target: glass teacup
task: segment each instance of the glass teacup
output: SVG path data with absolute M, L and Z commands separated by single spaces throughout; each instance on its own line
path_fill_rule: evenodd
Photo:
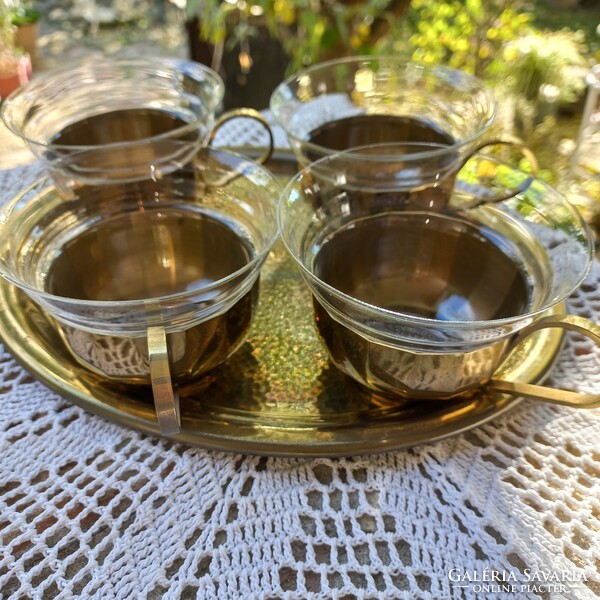
M 272 148 L 272 135 L 267 123 L 259 113 L 251 109 L 240 109 L 226 113 L 216 120 L 216 115 L 224 94 L 224 85 L 217 73 L 199 63 L 177 59 L 149 57 L 128 59 L 93 58 L 77 66 L 72 65 L 40 75 L 6 99 L 1 110 L 1 116 L 8 128 L 25 140 L 35 155 L 46 164 L 58 185 L 66 190 L 75 182 L 90 185 L 160 178 L 187 164 L 202 145 L 208 143 L 221 123 L 236 116 L 256 119 L 265 126 Z
M 442 66 L 426 66 L 391 57 L 359 57 L 337 59 L 317 64 L 300 71 L 281 83 L 272 94 L 270 106 L 276 121 L 284 130 L 301 166 L 337 152 L 360 146 L 382 143 L 428 143 L 444 145 L 457 163 L 464 159 L 493 123 L 496 115 L 496 102 L 490 89 L 481 81 L 463 72 Z
M 344 58 L 316 64 L 298 72 L 280 84 L 272 94 L 270 106 L 276 122 L 282 127 L 301 167 L 338 152 L 378 144 L 395 144 L 394 154 L 400 157 L 402 152 L 411 152 L 407 159 L 412 167 L 421 163 L 431 166 L 433 150 L 449 187 L 453 187 L 456 175 L 471 156 L 488 146 L 511 145 L 527 159 L 532 175 L 537 172 L 537 161 L 531 151 L 519 139 L 499 138 L 482 139 L 495 120 L 497 107 L 493 93 L 484 82 L 462 71 L 439 65 L 425 65 L 406 61 L 402 58 L 358 56 Z M 494 200 L 503 199 L 525 189 L 531 180 L 524 180 L 520 186 L 495 195 Z M 485 200 L 473 198 L 472 204 Z M 320 168 L 328 166 L 325 161 Z
M 200 150 L 188 166 L 153 182 L 81 187 L 66 201 L 51 180 L 43 178 L 6 205 L 0 214 L 0 275 L 23 290 L 53 318 L 69 350 L 80 364 L 109 380 L 127 384 L 152 384 L 159 425 L 164 434 L 177 433 L 179 425 L 177 396 L 171 384 L 192 381 L 227 359 L 244 341 L 254 315 L 259 289 L 259 271 L 277 235 L 276 204 L 281 189 L 269 171 L 239 156 L 206 148 Z
M 543 327 L 575 328 L 600 343 L 599 325 L 572 315 L 542 316 L 549 308 L 564 300 L 582 283 L 590 267 L 593 254 L 591 235 L 578 213 L 556 190 L 536 179 L 524 193 L 501 202 L 470 208 L 473 195 L 497 195 L 500 185 L 514 186 L 529 176 L 485 157 L 474 161 L 463 174 L 454 190 L 433 146 L 429 161 L 423 162 L 422 144 L 411 153 L 406 144 L 360 148 L 321 159 L 298 174 L 284 190 L 278 214 L 282 239 L 298 265 L 313 294 L 316 327 L 333 363 L 347 375 L 371 389 L 404 397 L 444 399 L 470 393 L 489 382 L 510 351 L 522 338 Z M 598 403 L 598 396 L 584 397 L 536 386 L 492 381 L 497 390 L 573 404 Z M 450 202 L 435 203 L 439 191 L 450 195 Z M 493 172 L 495 176 L 483 183 L 478 174 Z

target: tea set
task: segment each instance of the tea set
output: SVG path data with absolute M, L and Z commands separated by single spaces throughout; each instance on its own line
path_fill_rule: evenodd
M 271 98 L 273 120 L 285 131 L 299 169 L 285 185 L 268 169 L 274 139 L 264 115 L 248 108 L 218 115 L 224 91 L 220 77 L 209 68 L 189 61 L 161 58 L 92 60 L 69 72 L 53 71 L 39 76 L 5 100 L 0 111 L 4 123 L 30 146 L 48 175 L 18 193 L 0 210 L 0 276 L 11 286 L 22 291 L 45 316 L 78 368 L 112 387 L 152 399 L 159 434 L 176 437 L 182 430 L 180 387 L 209 384 L 246 341 L 262 299 L 261 274 L 279 239 L 312 294 L 314 326 L 331 365 L 365 392 L 383 398 L 383 403 L 422 403 L 424 407 L 494 393 L 583 407 L 600 406 L 600 396 L 542 387 L 537 381 L 516 381 L 502 377 L 516 351 L 547 330 L 575 330 L 600 344 L 600 327 L 589 319 L 565 313 L 561 306 L 587 277 L 594 255 L 593 238 L 584 220 L 559 192 L 537 178 L 535 158 L 521 142 L 510 141 L 533 167 L 526 173 L 482 152 L 487 147 L 508 142 L 487 137 L 498 109 L 491 91 L 478 79 L 448 67 L 420 65 L 392 58 L 350 57 L 309 66 L 278 85 Z M 235 117 L 255 119 L 269 139 L 257 161 L 212 145 L 219 126 Z M 496 174 L 494 187 L 480 174 L 488 168 Z

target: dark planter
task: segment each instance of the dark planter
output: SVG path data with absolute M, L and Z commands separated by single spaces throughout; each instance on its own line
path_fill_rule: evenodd
M 245 71 L 241 69 L 239 57 L 241 49 L 238 45 L 224 53 L 220 73 L 225 82 L 225 93 L 224 104 L 226 109 L 241 107 L 250 107 L 260 110 L 268 107 L 270 97 L 274 89 L 284 78 L 289 61 L 279 41 L 271 37 L 266 27 L 259 27 L 257 36 L 248 39 L 249 53 L 252 60 L 252 65 L 249 70 Z
M 256 34 L 248 38 L 245 50 L 251 58 L 252 64 L 249 69 L 243 70 L 240 64 L 240 55 L 241 49 L 239 44 L 224 50 L 219 72 L 225 83 L 224 110 L 240 107 L 248 107 L 260 110 L 268 107 L 271 94 L 277 85 L 284 79 L 289 60 L 280 42 L 272 37 L 265 25 L 256 25 Z M 190 59 L 211 66 L 213 50 L 208 44 L 200 41 L 197 21 L 189 21 L 187 25 Z

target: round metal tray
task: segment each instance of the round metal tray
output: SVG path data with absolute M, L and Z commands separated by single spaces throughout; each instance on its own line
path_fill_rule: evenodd
M 171 439 L 212 449 L 264 455 L 322 456 L 354 455 L 403 448 L 431 442 L 461 433 L 482 424 L 516 406 L 521 399 L 483 389 L 464 399 L 440 401 L 393 399 L 362 388 L 347 378 L 330 365 L 314 329 L 310 294 L 293 262 L 279 241 L 272 251 L 262 271 L 259 308 L 248 340 L 228 362 L 193 385 L 180 387 L 182 431 Z M 83 408 L 117 423 L 154 435 L 159 434 L 150 386 L 118 385 L 82 368 L 67 350 L 53 320 L 24 294 L 4 280 L 0 280 L 0 336 L 7 348 L 36 378 Z M 504 379 L 534 383 L 543 379 L 558 355 L 564 334 L 560 329 L 546 329 L 532 336 L 512 353 L 497 376 Z M 268 166 L 285 181 L 297 169 L 291 153 L 276 152 Z M 560 305 L 553 311 L 564 312 Z

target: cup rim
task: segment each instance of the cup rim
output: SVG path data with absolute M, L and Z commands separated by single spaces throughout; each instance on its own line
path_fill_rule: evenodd
M 498 107 L 497 102 L 491 89 L 484 81 L 464 71 L 437 64 L 432 65 L 390 55 L 375 56 L 365 55 L 358 55 L 333 59 L 313 64 L 296 72 L 285 79 L 276 87 L 270 98 L 269 108 L 276 122 L 295 143 L 310 151 L 317 152 L 323 159 L 341 151 L 316 144 L 296 135 L 288 130 L 287 123 L 278 110 L 276 101 L 283 91 L 302 76 L 308 74 L 342 64 L 367 62 L 372 63 L 393 63 L 407 67 L 412 66 L 428 73 L 442 72 L 453 78 L 459 77 L 464 81 L 468 81 L 482 90 L 486 95 L 490 105 L 491 111 L 484 124 L 474 133 L 462 140 L 446 147 L 450 149 L 456 150 L 469 145 L 481 136 L 493 123 L 497 117 Z
M 333 160 L 341 155 L 350 154 L 356 152 L 357 157 L 370 156 L 358 152 L 374 145 L 360 146 L 322 158 L 299 171 L 286 185 L 280 197 L 277 209 L 277 219 L 280 236 L 285 248 L 304 274 L 330 294 L 341 299 L 354 308 L 389 319 L 396 319 L 401 318 L 405 323 L 433 327 L 443 328 L 449 330 L 477 330 L 489 328 L 500 328 L 524 319 L 535 318 L 571 295 L 583 282 L 591 270 L 594 253 L 594 245 L 590 228 L 581 215 L 567 200 L 562 193 L 538 178 L 534 179 L 546 188 L 554 192 L 561 203 L 570 213 L 585 233 L 586 251 L 586 265 L 575 286 L 561 294 L 550 303 L 536 309 L 515 315 L 498 319 L 480 320 L 457 320 L 447 321 L 390 310 L 368 303 L 339 290 L 321 279 L 306 266 L 300 257 L 290 246 L 284 234 L 284 213 L 286 209 L 286 204 L 291 192 L 299 181 L 310 173 L 314 166 L 320 163 Z M 488 209 L 497 210 L 497 205 L 490 204 L 474 210 Z M 409 211 L 428 214 L 432 211 Z M 502 161 L 496 160 L 500 164 L 507 164 Z M 443 216 L 457 216 L 444 214 Z
M 362 163 L 366 160 L 371 163 L 388 163 L 393 160 L 400 162 L 421 160 L 447 155 L 452 155 L 454 147 L 435 142 L 388 142 L 363 145 L 340 151 L 336 151 L 313 162 L 302 169 L 304 171 L 317 171 L 322 163 L 333 162 L 340 159 Z M 396 152 L 371 154 L 367 149 L 405 148 L 407 147 L 420 147 L 424 150 L 400 154 Z M 335 175 L 329 177 L 329 173 L 336 173 L 336 171 L 325 168 L 318 174 L 327 180 L 335 182 Z M 398 184 L 384 188 L 392 191 L 399 189 Z M 384 191 L 378 187 L 378 191 Z
M 276 226 L 260 251 L 246 264 L 228 275 L 205 286 L 196 286 L 191 289 L 166 295 L 137 299 L 116 301 L 112 300 L 96 300 L 82 299 L 56 295 L 28 284 L 20 278 L 14 276 L 11 271 L 7 269 L 5 261 L 0 258 L 0 272 L 3 278 L 35 297 L 52 302 L 68 303 L 80 306 L 100 309 L 125 307 L 142 306 L 149 303 L 177 301 L 193 295 L 212 291 L 231 281 L 254 271 L 264 260 L 279 236 L 279 228 Z M 263 166 L 250 160 L 242 155 L 237 153 L 211 148 L 203 148 L 210 153 L 239 159 L 237 170 L 242 175 L 247 175 L 250 169 L 255 169 L 268 178 L 275 187 L 276 194 L 281 192 L 281 186 L 273 174 Z M 45 175 L 20 192 L 5 204 L 0 211 L 0 223 L 6 227 L 6 217 L 26 193 L 39 186 L 44 190 L 57 189 L 50 175 Z M 277 212 L 277 194 L 274 198 L 275 212 Z
M 222 79 L 214 70 L 207 66 L 190 60 L 168 57 L 109 58 L 104 56 L 100 57 L 94 56 L 81 61 L 68 64 L 41 74 L 9 95 L 0 106 L 0 118 L 8 129 L 31 146 L 64 150 L 71 153 L 102 148 L 107 150 L 132 147 L 142 144 L 153 143 L 188 133 L 196 129 L 201 118 L 212 113 L 223 99 L 224 95 L 224 84 Z M 183 66 L 190 70 L 201 73 L 214 81 L 216 94 L 214 100 L 210 106 L 203 106 L 203 112 L 193 120 L 167 132 L 147 137 L 140 140 L 134 140 L 101 144 L 55 144 L 48 141 L 43 142 L 27 136 L 17 124 L 15 118 L 10 116 L 11 111 L 15 111 L 15 104 L 26 100 L 27 96 L 56 79 L 60 79 L 61 75 L 71 78 L 76 74 L 84 74 L 98 65 L 116 66 L 118 68 L 127 67 L 146 66 L 157 69 L 164 67 L 176 70 Z
M 451 164 L 438 167 L 441 176 L 435 181 L 439 184 L 457 174 L 461 167 L 460 158 L 452 148 L 443 144 L 431 142 L 388 142 L 384 143 L 370 144 L 333 153 L 307 165 L 304 169 L 318 173 L 319 178 L 333 184 L 338 182 L 338 170 L 329 168 L 319 169 L 321 163 L 339 160 L 347 160 L 364 164 L 365 161 L 384 164 L 393 161 L 416 161 L 442 157 L 447 154 L 456 158 Z M 405 191 L 411 179 L 406 180 L 390 179 L 388 183 L 385 179 L 379 180 L 373 178 L 364 183 L 360 179 L 358 183 L 351 183 L 344 181 L 345 189 L 368 189 L 379 193 Z M 428 148 L 420 152 L 414 152 L 406 154 L 390 153 L 372 154 L 366 150 L 372 148 L 378 148 L 382 149 L 407 146 Z

